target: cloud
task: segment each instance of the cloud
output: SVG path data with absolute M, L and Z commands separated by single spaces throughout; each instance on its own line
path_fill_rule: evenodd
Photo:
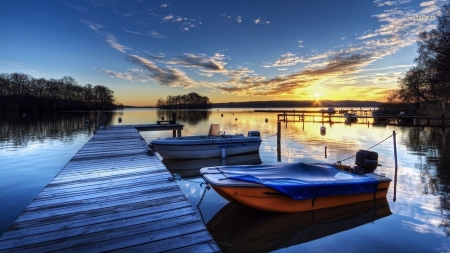
M 198 54 L 185 53 L 183 56 L 173 59 L 167 62 L 169 64 L 176 65 L 180 65 L 184 67 L 197 67 L 206 70 L 215 71 L 219 72 L 224 70 L 226 63 L 222 61 L 224 55 L 220 54 L 216 54 L 212 57 L 208 57 L 207 55 L 202 54 Z
M 162 35 L 157 32 L 153 30 L 154 31 L 150 31 L 149 34 L 151 37 L 156 38 L 166 38 L 166 36 Z
M 128 56 L 128 60 L 140 66 L 147 70 L 148 74 L 147 74 L 151 79 L 155 80 L 158 84 L 171 87 L 181 87 L 188 88 L 197 87 L 193 80 L 186 76 L 184 72 L 175 68 L 168 67 L 162 68 L 157 65 L 149 60 L 140 56 L 132 54 Z
M 268 21 L 262 21 L 261 18 L 259 18 L 255 20 L 254 23 L 258 25 L 265 24 L 270 24 L 270 22 Z
M 108 34 L 106 40 L 107 43 L 113 48 L 123 53 L 127 52 L 125 51 L 127 50 L 131 50 L 131 48 L 124 46 L 118 43 L 114 35 Z
M 375 0 L 374 3 L 377 7 L 390 6 L 396 6 L 411 2 L 411 0 L 403 0 L 387 1 L 379 0 Z
M 343 40 L 346 38 L 346 37 L 345 36 L 340 39 Z

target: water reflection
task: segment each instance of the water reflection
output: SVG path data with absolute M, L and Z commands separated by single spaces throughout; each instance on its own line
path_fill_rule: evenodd
M 181 120 L 192 125 L 194 125 L 204 121 L 208 121 L 210 116 L 212 112 L 209 110 L 157 110 L 156 112 L 159 119 L 165 118 L 163 119 L 168 120 L 172 119 L 173 112 L 174 114 L 175 112 L 177 119 L 178 120 L 176 121 Z
M 420 172 L 420 179 L 422 194 L 439 196 L 441 212 L 444 216 L 440 227 L 442 227 L 446 235 L 450 237 L 450 152 L 450 146 L 446 144 L 450 143 L 450 129 L 432 128 L 425 128 L 415 127 L 413 128 L 408 128 L 408 134 L 404 140 L 408 146 L 411 152 L 424 159 L 424 162 L 416 165 Z
M 0 112 L 0 119 L 0 235 L 4 232 L 32 200 L 64 166 L 87 141 L 94 132 L 94 123 L 98 116 L 96 112 L 19 112 Z M 85 124 L 88 119 L 89 123 Z
M 180 175 L 182 178 L 187 177 L 191 177 L 200 176 L 200 168 L 207 167 L 217 166 L 234 165 L 248 165 L 261 164 L 262 162 L 260 157 L 259 153 L 252 153 L 240 155 L 233 156 L 229 156 L 225 158 L 220 158 L 194 159 L 196 160 L 190 159 L 186 160 L 178 159 L 170 160 L 172 159 L 163 159 L 162 162 L 171 173 Z
M 54 138 L 69 142 L 72 138 L 74 132 L 81 131 L 91 134 L 94 128 L 89 124 L 86 124 L 86 120 L 94 123 L 98 114 L 94 112 L 90 113 L 75 113 L 53 112 L 28 112 L 25 114 L 18 112 L 13 113 L 0 113 L 0 147 L 9 146 L 19 146 L 24 147 L 35 141 L 42 141 L 49 138 Z
M 206 224 L 208 229 L 223 252 L 267 252 L 307 242 L 357 227 L 374 221 L 392 214 L 386 199 L 380 199 L 376 201 L 369 201 L 319 210 L 295 213 L 275 213 L 258 211 L 239 204 L 235 202 L 231 202 L 225 206 Z

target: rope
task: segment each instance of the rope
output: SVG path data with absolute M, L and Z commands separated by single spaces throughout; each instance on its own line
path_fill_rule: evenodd
M 204 218 L 202 212 L 200 208 L 200 206 L 205 195 L 206 191 L 210 189 L 210 186 L 206 183 L 205 182 L 206 186 L 205 189 L 199 202 L 196 207 L 197 207 L 198 210 L 203 223 L 206 224 L 204 220 Z
M 365 150 L 369 150 L 377 146 L 378 145 L 379 145 L 393 136 L 393 134 L 392 134 L 386 138 L 378 143 L 367 149 Z M 340 161 L 338 161 L 338 163 L 349 159 L 352 158 L 356 157 L 356 155 L 354 155 L 352 156 L 347 158 Z

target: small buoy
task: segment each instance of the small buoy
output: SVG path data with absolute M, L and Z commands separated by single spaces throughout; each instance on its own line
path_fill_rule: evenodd
M 321 126 L 320 129 L 320 131 L 326 131 L 326 127 L 325 126 Z
M 122 122 L 122 118 L 120 116 L 118 119 L 119 124 L 120 123 Z
M 164 117 L 161 117 L 161 120 L 164 120 Z
M 234 119 L 237 121 L 237 118 Z
M 223 117 L 223 114 L 221 114 L 221 117 Z
M 268 122 L 268 118 L 265 118 L 265 122 L 267 123 Z
M 91 122 L 87 119 L 85 121 L 86 126 L 87 125 Z

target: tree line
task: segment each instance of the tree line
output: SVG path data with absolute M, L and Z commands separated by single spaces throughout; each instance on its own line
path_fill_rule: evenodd
M 157 100 L 156 107 L 163 109 L 207 109 L 212 107 L 212 103 L 210 102 L 208 97 L 199 95 L 198 93 L 192 92 L 191 93 L 184 95 L 173 96 L 169 95 L 165 100 L 161 98 Z
M 106 110 L 120 108 L 124 106 L 119 103 L 118 105 L 114 96 L 114 92 L 107 87 L 99 85 L 94 86 L 89 83 L 83 86 L 79 85 L 75 79 L 69 76 L 65 76 L 60 79 L 53 79 L 35 78 L 23 73 L 0 73 L 0 110 Z
M 437 17 L 438 24 L 436 28 L 429 31 L 420 32 L 417 42 L 418 50 L 417 48 L 418 55 L 414 60 L 415 66 L 408 70 L 403 77 L 398 80 L 399 89 L 391 93 L 388 97 L 387 102 L 393 104 L 407 104 L 412 105 L 412 109 L 416 111 L 422 107 L 432 104 L 436 104 L 435 108 L 449 102 L 450 88 L 450 4 L 445 4 L 441 10 L 441 15 Z

